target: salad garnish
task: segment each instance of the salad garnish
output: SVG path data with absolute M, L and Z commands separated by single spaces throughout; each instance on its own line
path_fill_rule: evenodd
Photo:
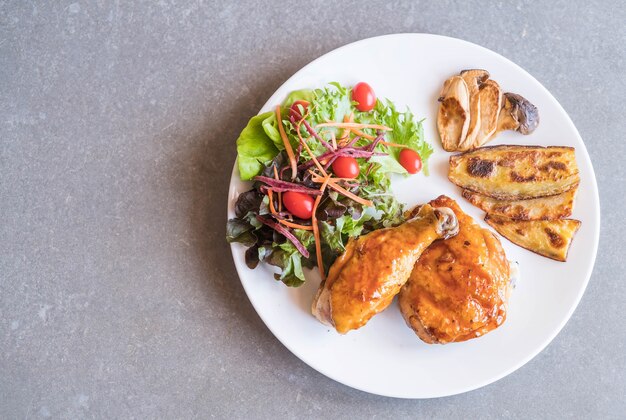
M 400 113 L 391 101 L 377 99 L 368 84 L 369 94 L 362 85 L 357 92 L 335 82 L 322 89 L 294 91 L 272 111 L 252 117 L 237 140 L 237 165 L 241 179 L 253 182 L 251 189 L 239 195 L 235 204 L 235 217 L 227 222 L 227 241 L 245 244 L 248 248 L 245 255 L 247 265 L 254 269 L 261 261 L 281 268 L 274 277 L 289 286 L 299 286 L 305 281 L 303 269 L 317 266 L 322 277 L 338 255 L 342 254 L 348 239 L 381 228 L 403 223 L 402 205 L 392 195 L 389 174 L 428 173 L 427 161 L 433 150 L 424 139 L 422 124 L 408 109 Z M 367 100 L 367 106 L 360 106 L 359 100 Z

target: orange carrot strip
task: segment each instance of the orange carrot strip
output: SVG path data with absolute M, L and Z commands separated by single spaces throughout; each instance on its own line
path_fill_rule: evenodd
M 312 226 L 304 225 L 302 225 L 290 222 L 286 220 L 281 219 L 277 219 L 279 223 L 292 228 L 305 230 L 310 231 L 314 229 Z
M 369 140 L 374 140 L 375 138 L 375 136 L 369 135 L 360 130 L 356 129 L 351 129 L 351 133 L 352 132 L 356 135 Z
M 286 226 L 297 229 L 308 230 L 308 231 L 313 230 L 312 226 L 298 224 L 287 221 L 282 219 L 276 218 L 278 222 Z M 273 190 L 268 188 L 269 206 L 271 214 L 276 215 L 277 213 L 273 201 Z
M 319 169 L 323 176 L 327 176 L 326 172 L 317 159 L 307 144 L 305 139 L 303 139 L 300 133 L 300 124 L 298 124 L 297 129 L 298 137 L 300 142 L 304 147 L 309 154 L 314 163 L 318 169 Z
M 368 200 L 366 200 L 350 192 L 342 187 L 331 181 L 331 182 L 328 183 L 329 187 L 330 187 L 341 194 L 346 196 L 351 199 L 366 206 L 373 206 L 372 202 Z
M 334 149 L 336 150 L 337 148 L 337 144 L 336 137 L 334 132 L 331 132 L 331 141 Z
M 319 227 L 317 223 L 316 212 L 318 206 L 321 200 L 324 191 L 330 180 L 330 176 L 326 175 L 323 183 L 320 189 L 322 191 L 322 195 L 317 196 L 315 200 L 313 208 L 311 222 L 312 220 L 313 231 L 315 242 L 317 263 L 321 278 L 325 280 L 325 276 L 322 256 L 321 245 L 321 241 L 319 231 Z
M 328 180 L 328 186 L 334 189 L 338 192 L 350 198 L 355 201 L 360 203 L 366 206 L 371 206 L 374 204 L 370 201 L 362 198 L 350 192 L 337 184 L 338 181 L 346 180 L 349 181 L 354 181 L 354 179 L 339 178 L 330 177 Z M 314 177 L 311 179 L 316 183 L 325 181 L 327 179 L 321 177 L 313 172 L 309 170 L 309 171 Z
M 283 126 L 281 112 L 280 107 L 278 104 L 276 107 L 276 116 L 280 135 L 285 147 L 288 157 L 290 161 L 292 172 L 292 181 L 297 175 L 297 164 L 294 153 Z
M 310 114 L 310 109 L 307 109 L 306 113 L 298 123 L 296 127 L 296 130 L 299 141 L 303 146 L 309 154 L 314 163 L 323 175 L 326 176 L 327 174 L 314 155 L 310 149 L 308 145 L 306 140 L 302 138 L 301 131 L 301 126 L 304 119 Z
M 380 144 L 385 145 L 389 147 L 407 148 L 409 148 L 409 146 L 395 143 L 392 143 L 384 141 L 380 141 Z
M 315 173 L 311 171 L 309 171 L 313 176 L 312 181 L 316 183 L 320 183 L 324 182 L 325 177 L 322 177 Z M 345 181 L 355 181 L 355 179 L 353 178 L 347 178 L 331 177 L 328 182 Z
M 272 189 L 268 189 L 269 206 L 271 214 L 276 214 L 276 212 L 273 201 L 273 191 Z
M 372 124 L 364 124 L 349 122 L 345 122 L 341 123 L 337 122 L 328 122 L 326 123 L 322 123 L 317 125 L 316 127 L 334 127 L 341 128 L 358 129 L 362 129 L 366 128 L 383 130 L 388 131 L 392 131 L 392 129 L 388 127 L 382 125 Z
M 347 115 L 344 116 L 343 121 L 344 122 L 353 122 L 354 117 L 354 113 L 352 111 L 349 116 Z M 341 137 L 342 139 L 344 138 L 348 138 L 349 140 L 350 131 L 351 130 L 347 128 L 343 130 Z

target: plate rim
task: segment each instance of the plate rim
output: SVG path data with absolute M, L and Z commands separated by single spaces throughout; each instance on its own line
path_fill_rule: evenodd
M 293 350 L 266 320 L 250 295 L 248 288 L 242 279 L 242 268 L 235 259 L 235 250 L 236 244 L 230 244 L 232 258 L 240 281 L 249 300 L 257 314 L 276 339 L 300 360 L 311 368 L 333 380 L 346 386 L 374 395 L 403 399 L 424 399 L 439 398 L 466 393 L 489 385 L 511 374 L 525 365 L 545 349 L 563 329 L 578 307 L 590 281 L 595 265 L 599 243 L 601 223 L 601 211 L 597 181 L 592 161 L 583 139 L 568 113 L 547 88 L 525 69 L 506 57 L 490 49 L 466 40 L 437 34 L 404 32 L 370 37 L 345 44 L 323 54 L 306 64 L 288 78 L 278 87 L 274 91 L 259 110 L 256 115 L 269 105 L 274 95 L 286 85 L 319 61 L 340 53 L 344 50 L 356 45 L 382 39 L 405 38 L 424 39 L 422 38 L 441 39 L 461 43 L 497 56 L 516 68 L 523 73 L 544 92 L 545 96 L 561 110 L 566 122 L 578 138 L 584 150 L 583 157 L 591 170 L 591 182 L 594 212 L 598 215 L 594 220 L 586 223 L 593 223 L 593 233 L 592 256 L 586 272 L 584 282 L 570 308 L 559 324 L 540 346 L 509 368 L 498 374 L 468 386 L 446 392 L 423 396 L 411 396 L 377 392 L 369 390 L 349 380 L 337 378 L 333 373 L 319 366 L 315 366 Z M 230 177 L 227 204 L 227 221 L 229 218 L 230 206 L 233 195 L 233 178 L 238 177 L 237 158 L 235 159 Z

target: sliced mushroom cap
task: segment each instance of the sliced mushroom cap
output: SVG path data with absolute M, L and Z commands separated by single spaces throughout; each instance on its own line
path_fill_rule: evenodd
M 477 138 L 480 130 L 480 120 L 481 109 L 480 99 L 478 95 L 480 86 L 483 83 L 489 78 L 489 71 L 480 69 L 461 70 L 460 75 L 466 83 L 468 87 L 470 100 L 470 122 L 466 138 L 460 143 L 460 150 L 466 150 L 470 149 Z
M 514 130 L 526 135 L 531 133 L 535 130 L 539 123 L 539 115 L 537 107 L 520 95 L 512 93 L 504 93 L 502 100 L 502 107 L 498 119 L 497 129 L 492 135 L 490 139 L 494 138 L 500 131 L 510 130 Z
M 532 133 L 539 124 L 539 116 L 537 107 L 520 95 L 512 93 L 503 93 L 496 82 L 489 79 L 490 75 L 486 70 L 476 69 L 462 70 L 458 76 L 454 76 L 445 81 L 439 100 L 441 104 L 439 110 L 437 124 L 443 147 L 447 151 L 466 151 L 483 145 L 505 130 L 515 130 L 526 135 Z
M 480 124 L 478 134 L 472 144 L 472 148 L 480 147 L 488 141 L 495 132 L 498 126 L 498 119 L 502 103 L 502 94 L 499 86 L 494 80 L 487 80 L 480 86 L 478 94 L 480 105 Z
M 490 77 L 490 73 L 486 70 L 482 69 L 467 69 L 461 71 L 460 74 L 466 81 L 470 79 L 475 79 L 479 85 L 483 83 Z
M 499 132 L 507 130 L 515 130 L 519 127 L 519 123 L 517 119 L 517 114 L 514 110 L 514 106 L 507 96 L 509 94 L 505 93 L 503 96 L 501 108 L 498 119 L 497 128 L 496 132 L 493 133 L 492 138 L 496 136 Z
M 460 143 L 465 139 L 469 125 L 470 120 L 469 97 L 469 91 L 467 85 L 461 76 L 455 76 L 445 81 L 439 100 L 441 102 L 438 114 L 437 124 L 443 147 L 446 151 L 453 151 L 457 150 Z
M 506 93 L 505 95 L 512 105 L 511 114 L 515 114 L 515 118 L 518 122 L 518 126 L 517 131 L 525 135 L 532 133 L 537 127 L 539 123 L 539 115 L 537 107 L 520 95 L 513 93 Z

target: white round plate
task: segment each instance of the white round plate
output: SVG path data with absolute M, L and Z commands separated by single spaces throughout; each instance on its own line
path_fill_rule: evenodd
M 348 386 L 379 395 L 406 398 L 429 398 L 458 394 L 492 383 L 519 368 L 540 352 L 560 331 L 576 307 L 590 278 L 598 245 L 600 221 L 599 200 L 594 171 L 583 141 L 567 114 L 555 99 L 538 81 L 517 65 L 490 50 L 462 40 L 427 34 L 396 34 L 367 39 L 344 46 L 317 59 L 296 73 L 273 94 L 260 111 L 265 112 L 282 102 L 289 92 L 296 89 L 320 87 L 333 80 L 349 86 L 365 80 L 373 87 L 378 97 L 391 99 L 399 108 L 408 106 L 418 118 L 424 118 L 426 139 L 434 146 L 434 152 L 430 160 L 430 176 L 419 175 L 393 180 L 393 190 L 400 201 L 412 205 L 426 202 L 444 193 L 456 200 L 464 210 L 484 226 L 483 213 L 460 196 L 460 189 L 447 180 L 449 153 L 442 150 L 436 129 L 437 99 L 444 80 L 463 69 L 476 68 L 487 69 L 505 91 L 519 93 L 538 107 L 541 121 L 536 131 L 527 137 L 513 131 L 502 133 L 491 144 L 575 146 L 581 181 L 573 217 L 583 222 L 574 240 L 566 264 L 539 256 L 501 239 L 508 258 L 520 262 L 521 278 L 511 297 L 507 319 L 501 327 L 484 336 L 467 342 L 444 345 L 426 345 L 405 325 L 396 302 L 362 328 L 342 336 L 320 323 L 311 315 L 310 306 L 320 280 L 317 271 L 307 272 L 307 282 L 301 288 L 289 288 L 273 279 L 271 268 L 261 263 L 255 270 L 248 269 L 244 261 L 244 246 L 232 244 L 233 259 L 246 293 L 261 318 L 276 337 L 301 360 L 325 375 Z M 251 184 L 242 182 L 235 167 L 230 184 L 228 217 L 234 217 L 233 205 L 238 194 L 249 189 Z

